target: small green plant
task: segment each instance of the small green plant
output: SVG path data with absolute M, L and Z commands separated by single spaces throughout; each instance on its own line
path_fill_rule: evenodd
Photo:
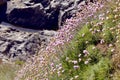
M 109 72 L 111 68 L 110 66 L 110 62 L 109 59 L 105 58 L 101 58 L 101 59 L 98 63 L 91 66 L 88 66 L 86 69 L 85 71 L 84 69 L 84 73 L 83 71 L 80 78 L 82 78 L 78 80 L 110 80 Z
M 23 61 L 17 60 L 16 59 L 15 64 L 18 65 L 22 66 L 25 62 Z

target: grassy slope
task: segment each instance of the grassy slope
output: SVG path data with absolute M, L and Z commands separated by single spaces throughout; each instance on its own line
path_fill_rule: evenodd
M 98 17 L 95 19 L 94 19 L 88 23 L 83 26 L 82 29 L 78 30 L 77 33 L 74 38 L 70 43 L 68 48 L 64 50 L 67 52 L 61 57 L 61 59 L 60 64 L 57 65 L 62 65 L 57 68 L 55 66 L 56 71 L 54 71 L 53 76 L 48 79 L 53 80 L 119 80 L 120 78 L 120 70 L 119 72 L 120 64 L 120 52 L 119 48 L 120 34 L 120 24 L 119 26 L 120 20 L 120 14 L 119 16 L 120 11 L 119 6 L 120 8 L 119 2 L 116 4 L 113 2 L 109 3 L 108 2 L 109 6 L 107 6 L 101 14 L 105 14 L 103 16 L 104 19 L 98 19 Z M 84 50 L 88 51 L 88 55 L 87 53 L 84 53 Z M 77 69 L 73 68 L 76 67 Z M 97 16 L 99 16 L 98 13 Z M 78 56 L 81 55 L 80 57 Z M 87 54 L 87 56 L 85 55 Z M 116 55 L 118 56 L 115 56 Z
M 56 49 L 57 49 L 57 54 L 49 54 L 44 53 L 44 56 L 43 56 L 40 53 L 37 58 L 36 56 L 33 60 L 35 61 L 28 64 L 26 64 L 22 70 L 21 79 L 19 77 L 19 80 L 43 80 L 46 78 L 48 78 L 48 80 L 119 80 L 120 78 L 120 66 L 119 68 L 120 60 L 120 52 L 119 48 L 120 40 L 120 24 L 119 26 L 120 20 L 120 14 L 119 16 L 120 10 L 120 0 L 117 4 L 116 2 L 119 0 L 112 0 L 112 1 L 108 3 L 99 11 L 93 16 L 86 21 L 86 24 L 82 25 L 80 29 L 79 28 L 74 32 L 76 33 L 73 39 L 67 43 L 63 46 L 59 45 Z M 54 64 L 51 63 L 48 67 L 48 65 L 45 65 L 52 61 Z M 40 61 L 45 58 L 44 57 L 46 57 L 44 61 Z M 102 18 L 100 20 L 100 16 L 101 14 Z M 44 74 L 47 72 L 49 72 L 49 74 Z M 42 59 L 40 59 L 41 57 L 42 57 Z M 45 78 L 44 79 L 42 78 L 45 77 Z M 48 68 L 45 67 L 47 66 Z

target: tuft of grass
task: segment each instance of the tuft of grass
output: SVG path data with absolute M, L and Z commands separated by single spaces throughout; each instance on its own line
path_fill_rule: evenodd
M 24 61 L 16 60 L 15 63 L 17 65 L 21 66 L 26 62 Z
M 97 36 L 97 40 L 95 36 L 95 35 L 90 32 L 89 29 L 90 29 L 89 25 L 84 25 L 86 26 L 82 27 L 80 31 L 78 31 L 78 32 L 74 38 L 69 45 L 69 48 L 66 49 L 66 53 L 64 53 L 63 57 L 59 60 L 61 60 L 60 62 L 62 66 L 61 65 L 62 70 L 56 69 L 57 70 L 54 75 L 54 77 L 50 77 L 50 80 L 55 80 L 55 79 L 59 80 L 63 79 L 61 80 L 67 80 L 71 79 L 76 80 L 89 80 L 87 79 L 94 80 L 101 80 L 109 78 L 109 71 L 111 70 L 109 57 L 103 56 L 101 52 L 96 46 L 96 41 L 97 43 L 99 39 Z M 79 67 L 76 69 L 74 69 L 75 66 Z M 83 52 L 86 51 L 86 53 Z M 64 71 L 64 72 L 61 71 L 65 70 Z M 55 76 L 56 74 L 56 78 Z M 103 75 L 100 75 L 101 74 Z
M 18 66 L 16 66 L 13 64 L 9 64 L 5 63 L 7 64 L 0 64 L 0 80 L 14 80 L 14 78 L 16 75 L 16 71 L 18 70 Z
M 110 80 L 109 71 L 111 68 L 109 64 L 110 64 L 110 63 L 109 59 L 105 58 L 101 58 L 101 59 L 98 63 L 91 66 L 87 67 L 85 71 L 83 72 L 82 73 L 80 77 L 81 79 L 79 80 Z

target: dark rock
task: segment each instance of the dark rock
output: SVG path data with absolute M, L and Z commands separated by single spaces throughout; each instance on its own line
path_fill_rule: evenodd
M 45 7 L 49 6 L 50 4 L 50 0 L 31 0 L 30 3 L 40 3 Z
M 35 54 L 38 53 L 39 50 L 43 47 L 47 46 L 47 44 L 49 43 L 51 36 L 52 38 L 55 34 L 55 31 L 43 31 L 33 32 L 35 33 L 31 32 L 29 32 L 18 30 L 20 29 L 11 28 L 12 26 L 13 25 L 6 24 L 6 25 L 2 23 L 0 26 L 0 57 L 3 58 L 1 57 L 5 56 L 11 60 L 25 60 L 30 57 L 30 56 Z M 10 25 L 11 27 L 9 27 Z
M 73 14 L 75 14 L 78 10 L 79 12 L 79 8 L 78 6 L 81 1 L 84 1 L 82 0 L 32 0 L 22 1 L 21 3 L 20 0 L 16 0 L 17 2 L 16 2 L 13 0 L 14 2 L 13 6 L 11 6 L 12 4 L 11 0 L 8 4 L 11 4 L 7 6 L 9 7 L 9 8 L 7 12 L 8 16 L 7 18 L 10 23 L 14 24 L 27 28 L 37 29 L 41 29 L 56 30 L 60 28 L 60 27 L 64 22 L 66 18 L 69 18 L 73 16 Z M 19 1 L 20 3 L 18 6 L 18 3 Z
M 27 8 L 21 9 L 13 9 L 10 14 L 9 16 L 8 14 L 8 21 L 18 25 L 21 26 L 29 28 L 38 29 L 43 29 L 43 27 L 46 23 L 47 16 L 43 14 L 45 14 L 45 12 L 41 9 L 40 8 L 42 7 L 39 6 L 35 6 L 37 7 L 31 8 L 32 7 L 25 9 Z
M 1 22 L 2 21 L 6 19 L 6 14 L 7 6 L 7 2 L 6 4 L 7 1 L 4 2 L 0 1 L 0 24 Z

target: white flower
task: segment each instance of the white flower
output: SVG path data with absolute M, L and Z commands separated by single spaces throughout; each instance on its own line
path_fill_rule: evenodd
M 73 78 L 70 78 L 70 80 L 73 80 Z
M 84 55 L 85 54 L 89 54 L 89 53 L 87 50 L 83 50 Z
M 79 62 L 75 60 L 71 62 L 74 64 L 77 64 Z
M 110 44 L 109 43 L 109 47 L 112 47 L 114 45 Z
M 92 28 L 90 28 L 89 31 L 92 31 Z
M 100 32 L 100 30 L 97 30 L 97 32 Z
M 88 64 L 89 62 L 90 61 L 85 61 L 84 64 Z
M 118 43 L 119 41 L 120 40 L 115 41 Z
M 107 14 L 111 12 L 109 11 L 106 12 Z
M 95 46 L 91 48 L 94 50 L 95 48 Z
M 66 70 L 62 70 L 62 74 L 64 71 Z
M 63 67 L 59 67 L 58 70 L 61 70 L 62 68 Z
M 59 74 L 57 75 L 60 75 L 60 71 L 56 72 Z
M 105 42 L 104 39 L 101 39 L 100 42 L 100 44 L 103 44 Z
M 69 59 L 69 57 L 66 57 L 66 61 L 70 60 Z
M 81 54 L 79 54 L 78 57 L 81 57 Z
M 86 35 L 83 33 L 82 36 L 83 37 Z
M 87 41 L 84 43 L 88 44 L 90 42 Z
M 111 52 L 114 52 L 115 50 L 116 49 L 111 49 Z
M 110 19 L 108 18 L 110 17 L 106 17 L 106 20 Z
M 76 79 L 80 76 L 76 75 L 75 78 Z
M 81 62 L 81 60 L 83 59 L 79 58 L 79 62 Z

